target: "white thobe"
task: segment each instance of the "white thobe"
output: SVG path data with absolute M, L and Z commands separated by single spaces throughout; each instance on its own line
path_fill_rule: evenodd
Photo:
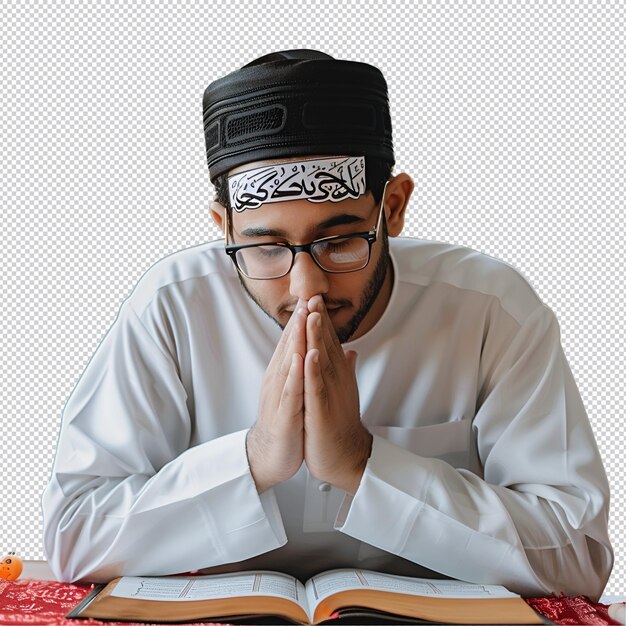
M 59 580 L 105 581 L 120 575 L 164 575 L 201 569 L 210 572 L 257 568 L 285 571 L 302 578 L 334 567 L 359 567 L 406 575 L 448 576 L 479 583 L 502 584 L 523 595 L 584 594 L 597 599 L 606 584 L 614 559 L 607 532 L 609 487 L 585 409 L 561 345 L 558 321 L 518 271 L 501 261 L 465 247 L 408 238 L 389 239 L 394 279 L 390 302 L 372 330 L 343 346 L 358 352 L 357 373 L 362 421 L 373 435 L 372 452 L 354 497 L 310 476 L 304 464 L 293 478 L 258 495 L 247 460 L 244 437 L 256 418 L 261 382 L 282 330 L 244 292 L 221 240 L 184 250 L 158 261 L 140 280 L 92 358 L 65 407 L 51 479 L 42 496 L 45 553 Z

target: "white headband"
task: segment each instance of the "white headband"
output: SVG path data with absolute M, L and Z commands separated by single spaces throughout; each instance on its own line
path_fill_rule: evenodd
M 325 158 L 286 162 L 248 170 L 229 177 L 228 184 L 231 207 L 239 213 L 247 209 L 257 209 L 264 203 L 298 200 L 303 199 L 318 203 L 327 201 L 338 202 L 348 198 L 357 198 L 365 193 L 366 188 L 365 173 L 365 156 L 336 156 Z

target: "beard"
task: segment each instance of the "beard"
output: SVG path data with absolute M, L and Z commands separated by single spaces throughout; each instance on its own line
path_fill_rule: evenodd
M 355 313 L 346 323 L 335 331 L 340 343 L 346 343 L 354 334 L 374 304 L 384 283 L 387 273 L 391 266 L 390 262 L 388 238 L 385 220 L 383 220 L 382 252 L 372 275 L 364 288 L 359 304 Z M 249 289 L 241 274 L 237 272 L 240 283 L 248 296 L 258 305 L 261 310 L 283 330 L 285 325 L 272 315 L 259 299 Z M 349 301 L 338 300 L 331 303 L 339 306 L 352 305 Z

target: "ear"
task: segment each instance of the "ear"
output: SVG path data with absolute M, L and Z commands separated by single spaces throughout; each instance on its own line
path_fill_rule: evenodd
M 392 237 L 397 237 L 401 232 L 404 226 L 405 213 L 410 198 L 414 188 L 414 183 L 411 177 L 405 173 L 399 173 L 389 179 L 385 193 L 385 214 L 387 225 L 388 235 Z
M 209 205 L 209 209 L 214 222 L 222 232 L 223 235 L 225 232 L 225 208 L 220 203 L 216 201 L 212 201 Z

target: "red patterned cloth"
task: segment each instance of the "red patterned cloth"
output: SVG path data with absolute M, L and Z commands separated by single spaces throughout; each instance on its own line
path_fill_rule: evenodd
M 608 605 L 597 603 L 593 603 L 585 596 L 578 596 L 572 597 L 563 596 L 559 597 L 537 598 L 526 599 L 527 603 L 538 612 L 554 623 L 561 625 L 580 625 L 584 624 L 605 625 L 619 624 L 608 615 Z
M 146 626 L 146 623 L 101 621 L 92 619 L 66 619 L 65 616 L 93 589 L 93 585 L 85 584 L 72 584 L 30 579 L 19 579 L 15 581 L 7 581 L 0 579 L 0 626 L 17 625 L 73 626 L 92 625 L 121 626 Z M 189 626 L 193 623 L 186 623 L 177 626 Z
M 0 626 L 17 625 L 76 626 L 100 625 L 107 626 L 145 626 L 145 623 L 100 621 L 91 619 L 66 619 L 65 617 L 94 587 L 86 584 L 71 584 L 30 579 L 20 579 L 16 581 L 7 581 L 0 579 Z M 584 595 L 575 597 L 545 598 L 526 599 L 530 606 L 556 624 L 569 625 L 587 624 L 606 625 L 619 624 L 609 618 L 607 605 L 591 603 Z M 177 625 L 188 626 L 193 623 Z M 193 622 L 198 625 L 203 622 Z

